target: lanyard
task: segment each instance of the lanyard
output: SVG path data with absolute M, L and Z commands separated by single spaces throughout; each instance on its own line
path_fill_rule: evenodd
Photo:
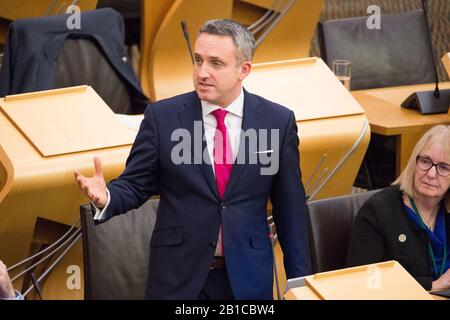
M 438 278 L 443 274 L 447 259 L 447 245 L 446 240 L 445 238 L 444 245 L 444 249 L 441 267 L 439 272 L 438 274 L 436 260 L 434 254 L 430 240 L 428 239 L 428 250 L 431 257 L 435 274 Z M 414 211 L 418 217 L 420 223 L 423 228 L 427 228 L 420 215 L 414 200 L 412 197 L 409 197 L 412 206 Z

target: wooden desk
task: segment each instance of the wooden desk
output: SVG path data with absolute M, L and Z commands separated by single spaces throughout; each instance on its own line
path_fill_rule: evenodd
M 91 88 L 84 86 L 7 96 L 0 100 L 0 258 L 6 265 L 11 266 L 63 235 L 58 230 L 65 230 L 79 219 L 79 206 L 87 202 L 87 198 L 78 188 L 73 175 L 73 170 L 77 169 L 86 176 L 91 176 L 93 172 L 92 156 L 97 155 L 102 159 L 106 182 L 110 181 L 122 172 L 136 133 L 128 130 L 116 118 L 112 111 Z M 68 277 L 67 268 L 72 265 L 80 267 L 79 273 L 83 275 L 83 258 L 80 240 L 56 266 L 41 285 L 42 296 L 46 299 L 83 299 L 83 287 L 71 288 L 66 285 Z M 14 283 L 16 289 L 22 291 L 28 287 L 22 283 L 23 277 Z M 102 119 L 98 124 L 94 119 Z
M 393 260 L 374 264 L 365 265 L 319 273 L 304 277 L 304 286 L 291 288 L 283 297 L 287 300 L 392 300 L 434 300 L 440 298 L 432 295 L 423 288 L 397 261 Z
M 313 290 L 306 286 L 302 287 L 298 287 L 288 291 L 284 296 L 284 300 L 321 300 L 320 298 Z M 430 293 L 430 298 L 433 300 L 448 300 L 447 298 L 440 296 L 434 295 Z
M 441 60 L 448 75 L 450 78 L 450 52 L 448 53 L 447 53 L 443 56 Z
M 430 90 L 434 89 L 434 84 L 425 84 L 421 85 L 416 85 L 364 90 L 353 91 L 352 95 L 359 103 L 363 108 L 371 126 L 371 131 L 381 135 L 397 137 L 397 176 L 406 165 L 412 151 L 419 138 L 431 127 L 440 124 L 450 124 L 450 118 L 449 114 L 422 115 L 417 111 L 404 109 L 400 105 L 403 100 L 413 92 Z M 450 82 L 440 83 L 440 88 L 445 89 L 450 88 Z

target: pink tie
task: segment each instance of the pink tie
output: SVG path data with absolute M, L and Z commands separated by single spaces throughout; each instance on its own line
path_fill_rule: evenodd
M 216 178 L 217 187 L 219 192 L 220 197 L 223 199 L 225 192 L 229 179 L 231 172 L 233 164 L 233 159 L 231 147 L 229 138 L 227 133 L 227 129 L 224 122 L 225 117 L 228 112 L 222 109 L 218 109 L 212 112 L 217 121 L 217 125 L 215 133 L 214 142 L 214 149 L 213 153 L 214 161 L 214 166 Z
M 214 147 L 213 151 L 214 165 L 217 186 L 220 197 L 223 199 L 233 165 L 233 157 L 229 138 L 227 133 L 227 129 L 224 122 L 225 117 L 228 112 L 222 109 L 218 109 L 212 112 L 213 116 L 216 118 L 217 124 L 214 139 Z M 215 256 L 224 256 L 223 235 L 223 231 L 221 226 L 219 233 L 218 242 L 216 249 Z

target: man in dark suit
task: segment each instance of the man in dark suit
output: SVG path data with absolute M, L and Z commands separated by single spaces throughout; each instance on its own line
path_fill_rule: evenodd
M 297 128 L 293 111 L 245 91 L 241 83 L 250 72 L 255 43 L 252 35 L 245 27 L 231 20 L 212 20 L 201 26 L 195 45 L 195 64 L 193 74 L 195 91 L 157 102 L 147 107 L 143 121 L 121 176 L 105 186 L 100 159 L 95 158 L 95 175 L 89 179 L 75 171 L 76 180 L 98 210 L 94 218 L 105 221 L 113 216 L 141 205 L 152 195 L 160 194 L 157 219 L 150 244 L 150 265 L 147 298 L 155 299 L 273 299 L 273 258 L 266 209 L 270 197 L 279 240 L 283 251 L 287 278 L 299 277 L 310 273 L 306 216 L 305 195 L 300 173 Z

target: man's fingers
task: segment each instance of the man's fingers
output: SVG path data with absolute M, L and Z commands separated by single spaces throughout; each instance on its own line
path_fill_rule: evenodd
M 85 181 L 80 181 L 79 183 L 79 187 L 84 191 L 88 189 L 88 185 L 87 184 Z
M 81 184 L 85 183 L 87 179 L 78 171 L 75 170 L 74 173 L 75 178 L 80 186 L 81 186 Z
M 95 172 L 95 176 L 103 176 L 102 165 L 101 161 L 99 157 L 95 156 L 94 158 Z
M 83 189 L 86 185 L 86 178 L 80 174 L 76 176 L 76 180 L 78 184 L 79 187 Z
M 87 193 L 91 191 L 89 191 L 90 187 L 89 180 L 85 177 L 81 175 L 79 175 L 76 179 L 79 189 L 80 189 L 86 193 L 86 195 L 88 195 Z
M 78 170 L 74 170 L 74 175 L 78 184 L 78 187 L 85 192 L 86 196 L 91 200 L 89 201 L 97 202 L 100 198 L 97 193 L 96 188 L 97 188 L 96 183 L 98 184 L 98 180 L 91 178 L 87 178 L 81 174 Z M 98 177 L 103 179 L 102 165 L 101 161 L 99 157 L 95 156 L 94 158 L 95 172 L 94 177 Z

